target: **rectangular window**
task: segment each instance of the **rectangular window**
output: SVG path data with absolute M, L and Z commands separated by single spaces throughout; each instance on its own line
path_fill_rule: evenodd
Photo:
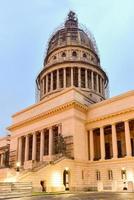
M 101 180 L 100 171 L 97 170 L 96 173 L 96 180 Z
M 112 170 L 108 170 L 108 178 L 109 180 L 113 180 L 113 174 Z
M 82 169 L 82 180 L 84 180 L 84 171 Z

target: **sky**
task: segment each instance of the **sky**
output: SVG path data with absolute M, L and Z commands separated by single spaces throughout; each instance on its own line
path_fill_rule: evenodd
M 12 122 L 11 116 L 15 113 L 35 103 L 35 80 L 43 65 L 43 61 L 49 38 L 55 29 L 64 22 L 69 11 L 72 10 L 76 12 L 80 23 L 84 24 L 92 33 L 96 40 L 100 55 L 101 65 L 107 73 L 109 77 L 110 87 L 110 97 L 115 96 L 134 89 L 134 10 L 133 12 L 134 4 L 134 0 L 0 0 L 0 136 L 7 134 L 6 126 L 7 128 Z

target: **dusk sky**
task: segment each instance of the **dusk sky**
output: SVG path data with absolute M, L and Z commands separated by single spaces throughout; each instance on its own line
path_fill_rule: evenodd
M 134 0 L 0 0 L 0 135 L 5 135 L 7 132 L 5 128 L 11 124 L 11 115 L 35 103 L 35 79 L 42 67 L 44 57 L 47 46 L 48 40 L 55 28 L 63 23 L 69 11 L 72 10 L 76 12 L 80 23 L 84 24 L 92 33 L 96 40 L 100 55 L 101 63 L 102 66 L 109 76 L 110 88 L 110 97 L 115 96 L 134 89 Z

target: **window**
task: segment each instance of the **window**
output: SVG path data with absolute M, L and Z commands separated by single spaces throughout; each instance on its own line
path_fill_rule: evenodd
M 76 51 L 73 51 L 72 54 L 73 57 L 77 57 L 77 55 Z
M 96 180 L 101 180 L 100 171 L 98 169 L 96 172 Z
M 55 57 L 54 55 L 53 60 L 56 60 L 56 56 Z
M 87 57 L 86 53 L 83 53 L 83 57 L 86 58 L 87 58 Z
M 84 88 L 85 88 L 85 69 L 83 68 L 81 68 L 81 87 Z
M 75 67 L 73 69 L 73 78 L 74 76 L 73 81 L 73 85 L 76 87 L 78 87 L 78 69 L 79 68 Z
M 64 51 L 62 54 L 62 57 L 66 57 L 66 53 Z
M 82 181 L 84 178 L 84 170 L 81 171 L 82 175 L 81 173 L 82 177 Z
M 113 180 L 113 171 L 112 170 L 108 170 L 108 178 L 109 180 Z
M 127 170 L 122 169 L 121 172 L 121 178 L 124 180 L 127 178 L 126 171 Z

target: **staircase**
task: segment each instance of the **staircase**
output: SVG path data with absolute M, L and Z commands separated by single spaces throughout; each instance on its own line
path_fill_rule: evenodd
M 62 155 L 63 156 L 59 156 L 55 157 L 56 158 L 52 161 L 48 161 L 50 162 L 46 161 L 40 162 L 36 163 L 36 164 L 32 169 L 24 170 L 20 171 L 20 173 L 18 177 L 18 181 L 22 181 L 24 179 L 28 176 L 32 174 L 30 173 L 33 173 L 39 171 L 41 169 L 50 165 L 54 165 L 61 161 L 65 159 L 70 159 L 66 157 Z
M 0 199 L 6 199 L 15 198 L 24 197 L 28 197 L 32 195 L 32 183 L 28 182 L 16 182 L 12 183 L 0 182 Z

